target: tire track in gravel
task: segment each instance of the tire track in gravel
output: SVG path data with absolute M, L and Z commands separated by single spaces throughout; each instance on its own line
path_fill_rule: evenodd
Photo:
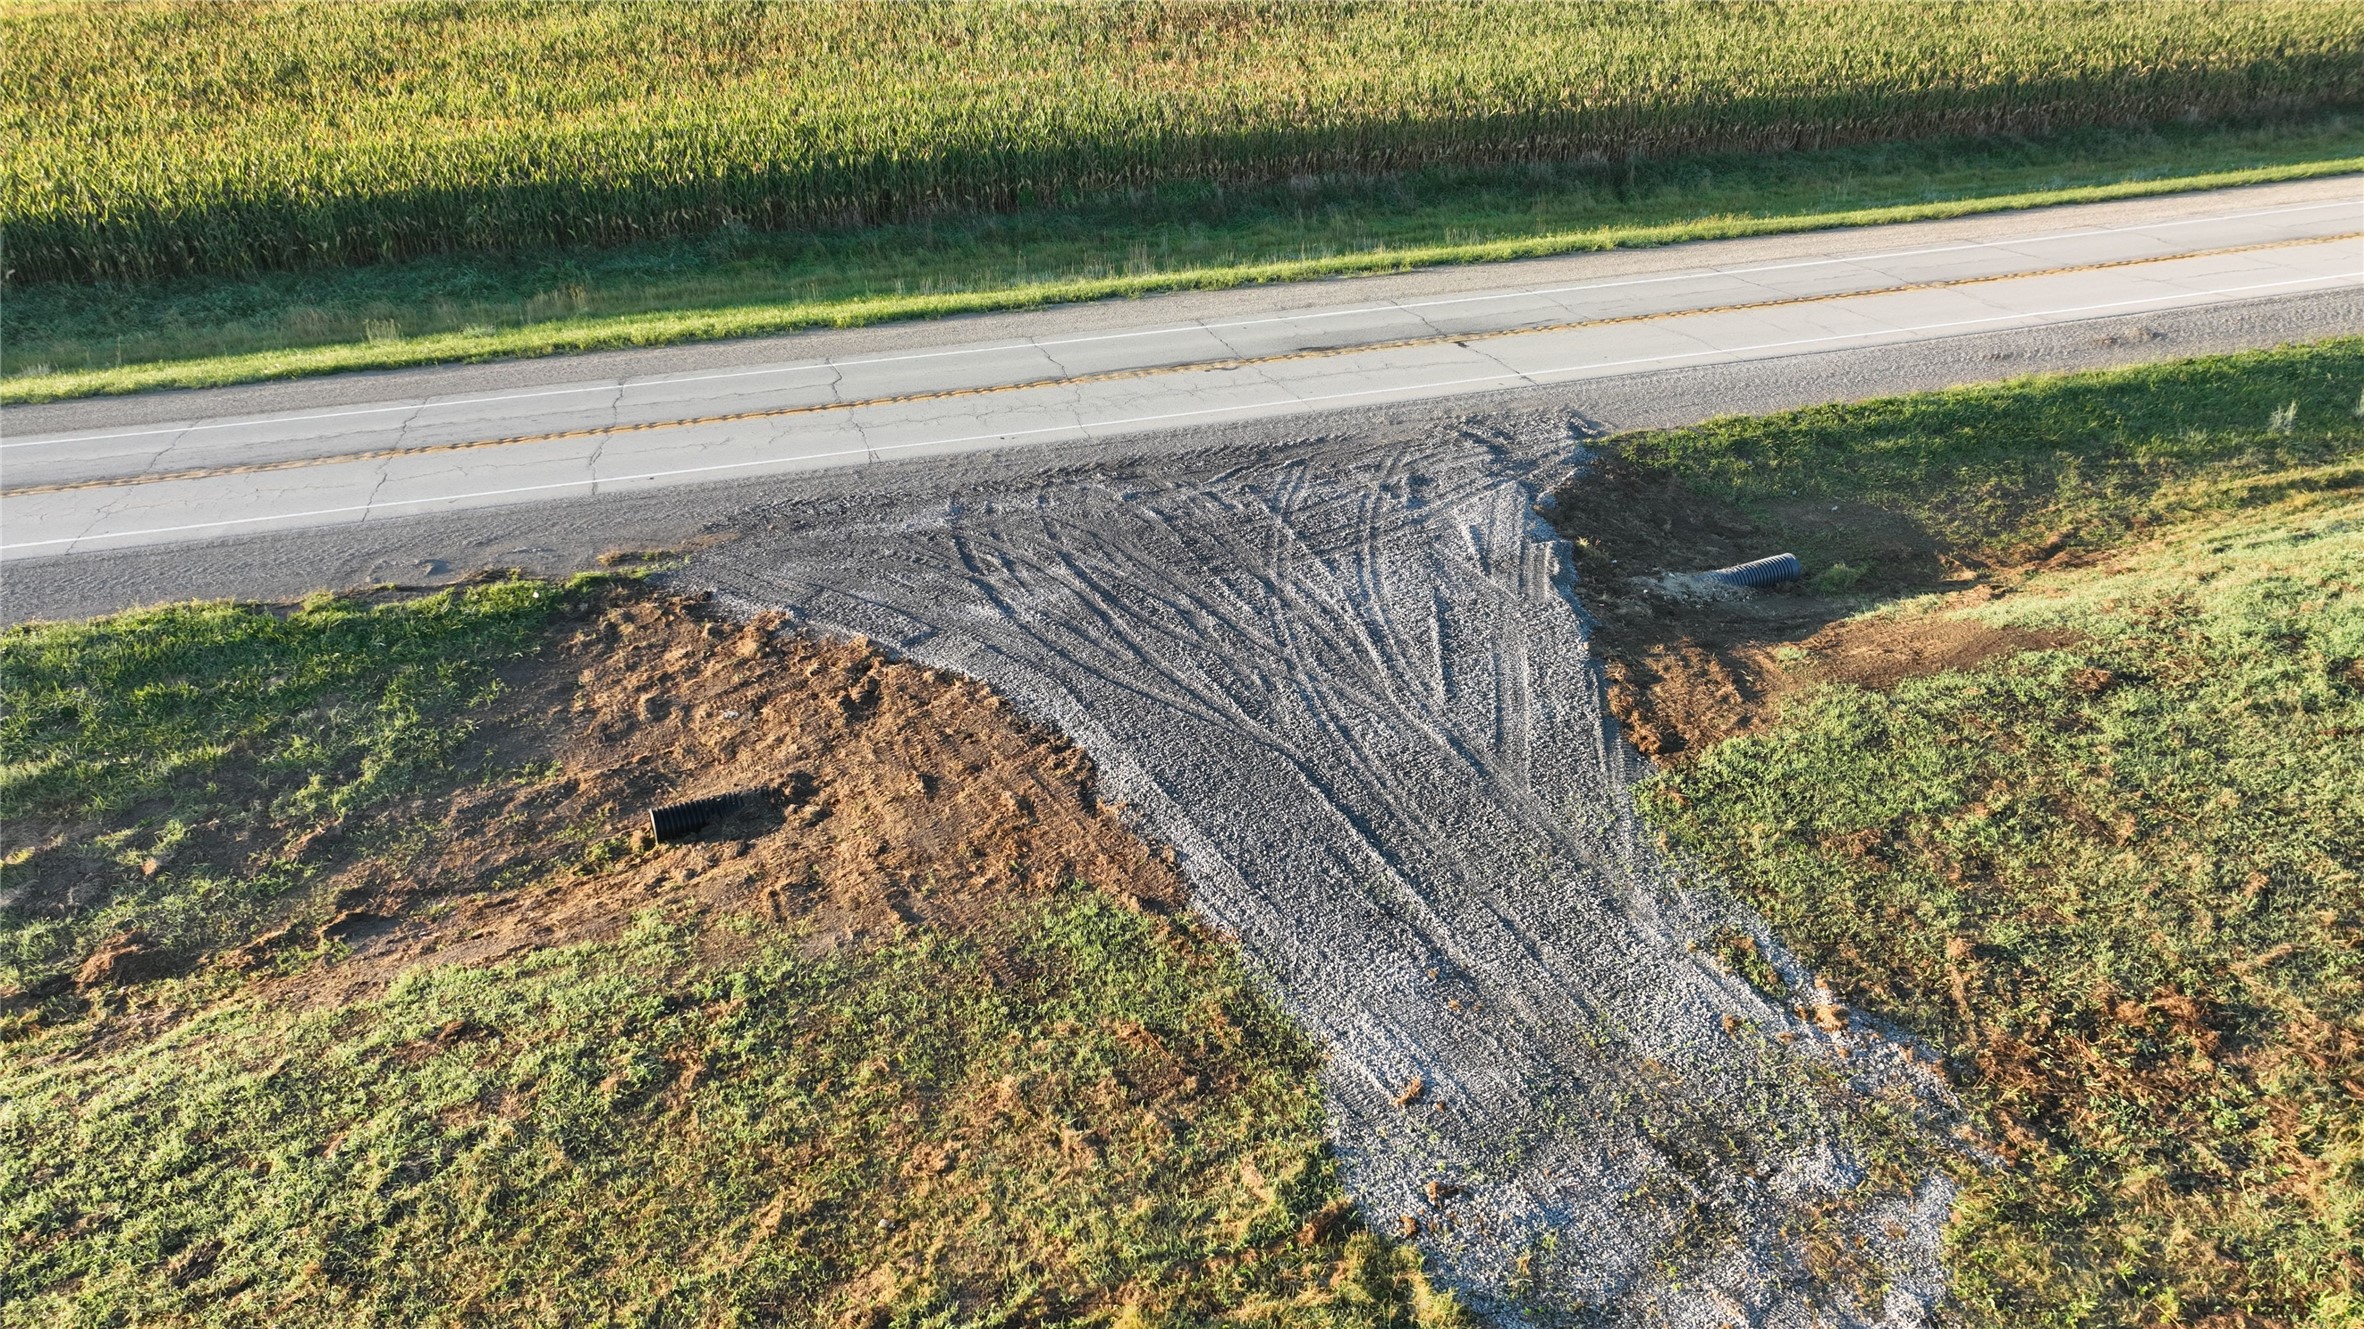
M 1203 916 L 1229 932 L 1330 1056 L 1323 1077 L 1334 1143 L 1366 1220 L 1388 1230 L 1410 1215 L 1438 1277 L 1499 1319 L 1690 1326 L 1925 1323 L 1944 1284 L 1937 1249 L 1952 1190 L 1930 1167 L 1956 1117 L 1946 1091 L 1890 1038 L 1821 1031 L 1724 974 L 1701 948 L 1722 928 L 1753 934 L 1794 983 L 1807 979 L 1751 914 L 1659 853 L 1635 815 L 1629 788 L 1646 770 L 1613 730 L 1561 549 L 1531 509 L 1579 450 L 1584 426 L 1561 415 L 1433 431 L 1407 446 L 1347 438 L 1202 453 L 1189 474 L 1122 460 L 958 494 L 782 505 L 771 528 L 702 556 L 692 574 L 744 608 L 768 607 L 985 680 L 1092 753 L 1105 791 L 1178 851 Z M 1432 1181 L 1460 1190 L 1439 1204 L 1425 1190 Z

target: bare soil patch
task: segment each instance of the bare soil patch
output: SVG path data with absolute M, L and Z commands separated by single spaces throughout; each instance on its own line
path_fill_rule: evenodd
M 1964 598 L 1987 599 L 2001 592 L 1984 578 L 1994 570 L 1955 559 L 1908 519 L 1864 505 L 1797 504 L 1758 520 L 1614 456 L 1606 456 L 1581 482 L 1559 490 L 1553 519 L 1576 553 L 1580 597 L 1597 619 L 1594 641 L 1604 654 L 1611 707 L 1635 747 L 1658 762 L 1677 762 L 1726 738 L 1759 730 L 1775 719 L 1783 694 L 1810 684 L 1836 681 L 1883 691 L 1910 677 L 1971 667 L 2007 654 L 2062 644 L 2062 636 L 1926 616 L 1850 621 L 1866 607 L 1861 592 L 1900 594 L 1948 590 Z M 1880 551 L 1879 560 L 1863 571 L 1808 568 L 1806 582 L 1724 596 L 1698 593 L 1679 577 L 1779 552 L 1785 533 L 1819 524 L 1846 525 Z M 2055 547 L 2035 552 L 2051 566 L 2065 556 Z
M 2001 656 L 2064 644 L 2069 634 L 2002 628 L 1950 619 L 1916 617 L 1832 622 L 1800 640 L 1793 635 L 1759 639 L 1710 638 L 1714 646 L 1688 636 L 1644 644 L 1633 655 L 1614 654 L 1607 664 L 1613 707 L 1638 748 L 1655 759 L 1679 759 L 1729 737 L 1758 730 L 1773 722 L 1783 694 L 1810 683 L 1839 682 L 1882 692 L 1913 676 L 1972 668 Z
M 682 597 L 629 587 L 509 676 L 486 726 L 502 766 L 545 769 L 541 778 L 494 782 L 405 809 L 401 819 L 427 830 L 405 854 L 373 851 L 331 835 L 311 849 L 327 856 L 335 911 L 317 935 L 350 949 L 350 957 L 289 979 L 317 1002 L 363 998 L 417 964 L 479 963 L 613 934 L 651 906 L 762 911 L 824 950 L 891 934 L 905 923 L 964 928 L 1079 879 L 1137 906 L 1165 911 L 1185 898 L 1169 857 L 1148 847 L 1096 801 L 1089 762 L 1063 738 L 1021 719 L 985 686 L 934 669 L 891 661 L 868 645 L 783 632 L 777 617 L 733 623 Z M 649 806 L 735 790 L 749 793 L 739 810 L 681 842 L 659 845 L 646 829 Z M 277 947 L 315 941 L 292 926 L 265 935 L 224 959 L 234 967 L 259 964 Z

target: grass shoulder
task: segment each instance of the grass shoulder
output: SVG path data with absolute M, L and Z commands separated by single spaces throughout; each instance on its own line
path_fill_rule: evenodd
M 2353 798 L 2364 780 L 2364 343 L 2351 341 L 1732 421 L 1628 441 L 1620 484 L 1692 499 L 1701 527 L 1598 542 L 1623 581 L 1648 583 L 1686 543 L 1716 537 L 1810 552 L 1809 567 L 1854 564 L 1849 587 L 1807 587 L 1753 610 L 1658 597 L 1645 616 L 1613 612 L 1647 585 L 1608 596 L 1602 639 L 1624 664 L 1627 712 L 1677 735 L 1642 795 L 1646 813 L 1688 852 L 1729 879 L 1848 1004 L 1896 1020 L 1937 1047 L 1997 1154 L 1995 1167 L 1966 1169 L 1951 1242 L 1960 1320 L 1975 1324 L 2350 1323 L 2364 1310 L 2364 1114 L 2356 1107 L 2364 1076 L 2364 827 Z M 1718 668 L 1739 698 L 1681 721 L 1649 694 L 1708 690 Z

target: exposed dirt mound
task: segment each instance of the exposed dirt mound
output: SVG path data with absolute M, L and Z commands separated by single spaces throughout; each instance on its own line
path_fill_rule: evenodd
M 460 793 L 445 807 L 410 810 L 437 832 L 408 858 L 376 852 L 337 870 L 337 912 L 321 933 L 352 948 L 352 958 L 295 979 L 324 1000 L 351 1000 L 419 963 L 477 962 L 613 933 L 641 909 L 668 902 L 760 910 L 813 928 L 814 947 L 855 944 L 907 921 L 956 925 L 1078 878 L 1149 908 L 1179 905 L 1184 893 L 1173 867 L 1096 804 L 1088 761 L 1062 738 L 1022 720 L 986 687 L 933 669 L 890 661 L 868 646 L 782 633 L 777 618 L 738 624 L 707 614 L 696 602 L 634 589 L 513 676 L 487 725 L 504 764 L 545 766 L 548 776 Z M 741 808 L 680 843 L 656 844 L 644 812 L 656 803 L 747 790 Z M 280 943 L 312 940 L 284 932 L 261 938 L 230 962 L 256 963 Z
M 1788 673 L 1807 675 L 1818 681 L 1843 682 L 1874 690 L 1886 690 L 1909 678 L 1944 671 L 1969 669 L 2005 655 L 2060 645 L 2072 639 L 2072 634 L 1993 626 L 1955 619 L 1880 619 L 1835 624 L 1802 643 L 1806 658 L 1787 667 Z
M 1950 670 L 1968 669 L 2006 655 L 2063 644 L 2070 635 L 1919 616 L 1831 623 L 1801 640 L 1725 640 L 1712 647 L 1690 637 L 1642 646 L 1637 655 L 1614 655 L 1607 665 L 1613 707 L 1639 750 L 1660 759 L 1675 758 L 1771 723 L 1782 694 L 1809 683 L 1839 682 L 1883 692 L 1908 678 Z
M 1859 587 L 1855 568 L 1805 583 L 1729 595 L 1706 594 L 1681 576 L 1778 552 L 1782 538 L 1733 508 L 1703 498 L 1675 481 L 1607 455 L 1581 482 L 1558 491 L 1554 523 L 1571 540 L 1582 580 L 1578 595 L 1597 618 L 1596 642 L 1605 655 L 1611 708 L 1638 750 L 1667 762 L 1771 723 L 1783 694 L 1810 683 L 1843 682 L 1883 691 L 1912 676 L 1974 666 L 2007 654 L 2061 644 L 2064 637 L 1926 616 L 1852 621 L 1864 604 L 1849 588 L 1895 593 L 1945 591 L 1984 600 L 1997 592 L 1910 522 L 1871 507 L 1803 504 L 1771 515 L 1785 533 L 1818 525 L 1848 526 L 1853 539 L 1878 551 L 1878 563 Z
M 74 977 L 74 987 L 85 990 L 108 986 L 134 983 L 162 972 L 165 967 L 147 935 L 139 929 L 131 929 L 108 939 L 88 956 Z

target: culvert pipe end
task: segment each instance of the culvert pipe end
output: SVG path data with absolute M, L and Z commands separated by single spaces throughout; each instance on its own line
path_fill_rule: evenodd
M 1747 588 L 1761 588 L 1801 579 L 1803 566 L 1794 554 L 1782 553 L 1702 574 L 1707 578 L 1732 586 Z
M 658 843 L 669 843 L 692 835 L 712 822 L 737 810 L 743 805 L 751 791 L 741 790 L 662 805 L 650 809 L 648 813 L 650 833 Z

